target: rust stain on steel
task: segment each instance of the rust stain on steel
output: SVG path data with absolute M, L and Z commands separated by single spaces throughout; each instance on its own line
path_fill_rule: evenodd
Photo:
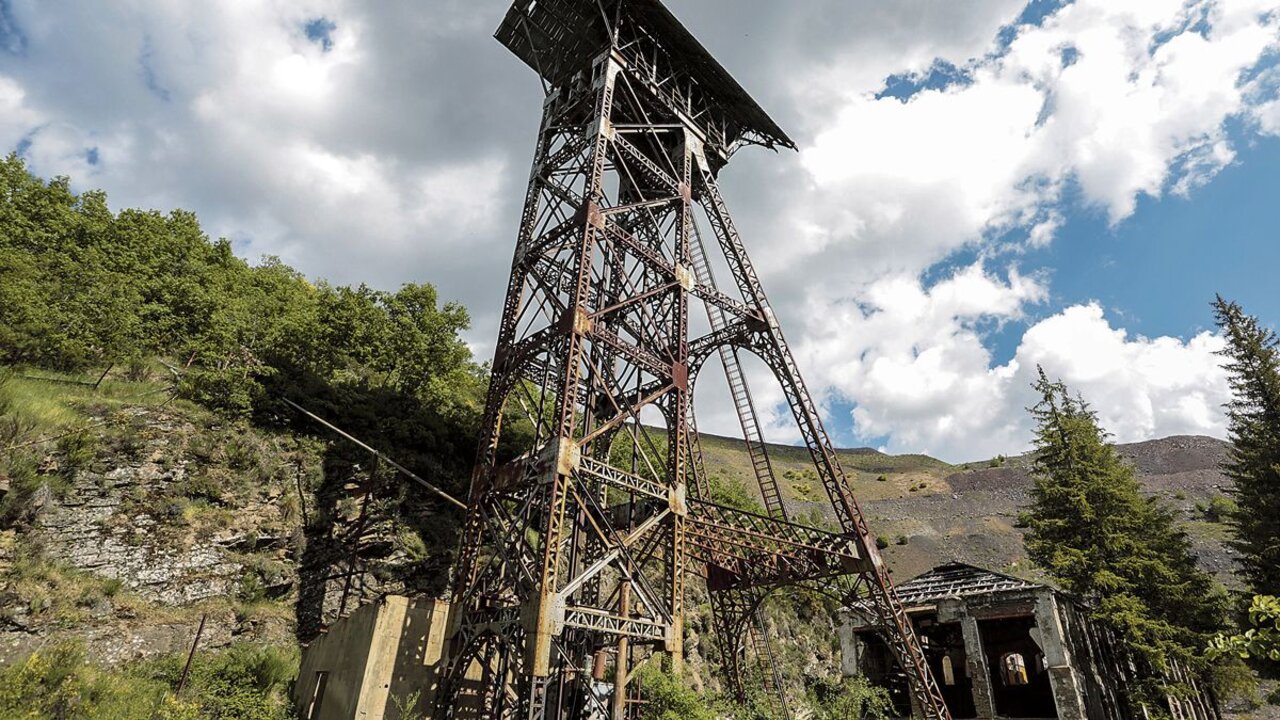
M 773 686 L 775 711 L 790 717 L 771 650 L 760 625 L 759 605 L 769 593 L 800 586 L 834 594 L 847 603 L 866 602 L 909 679 L 915 701 L 929 719 L 950 717 L 807 389 L 717 185 L 718 174 L 737 150 L 748 145 L 793 149 L 795 144 L 658 0 L 519 0 L 510 7 L 495 37 L 538 74 L 546 94 L 495 350 L 495 358 L 452 592 L 454 618 L 439 708 L 446 716 L 533 720 L 635 717 L 642 694 L 629 671 L 656 653 L 682 662 L 686 576 L 706 577 L 730 686 L 743 698 L 743 672 L 754 661 Z M 760 357 L 776 377 L 842 528 L 835 534 L 789 521 L 739 356 L 744 350 Z M 696 379 L 714 353 L 722 360 L 766 512 L 747 513 L 711 503 L 692 401 Z M 504 429 L 523 427 L 516 460 L 503 454 Z M 711 332 L 691 338 L 690 312 L 706 313 Z M 599 681 L 601 652 L 612 655 L 614 685 Z M 729 269 L 729 284 L 718 288 L 709 254 Z M 563 462 L 566 446 L 579 452 L 574 462 Z

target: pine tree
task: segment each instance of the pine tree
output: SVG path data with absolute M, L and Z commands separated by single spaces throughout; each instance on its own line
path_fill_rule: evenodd
M 1232 546 L 1239 552 L 1242 575 L 1254 593 L 1261 595 L 1280 595 L 1280 348 L 1280 342 L 1274 332 L 1263 327 L 1257 319 L 1244 313 L 1241 307 L 1218 296 L 1214 304 L 1215 317 L 1226 341 L 1224 354 L 1234 398 L 1227 404 L 1230 438 L 1233 444 L 1224 470 L 1234 483 L 1233 494 L 1239 507 L 1230 517 L 1235 536 Z
M 1025 519 L 1028 527 L 1025 543 L 1029 556 L 1066 590 L 1085 599 L 1093 608 L 1095 619 L 1110 627 L 1138 659 L 1157 671 L 1167 668 L 1170 659 L 1193 665 L 1212 633 L 1223 626 L 1226 596 L 1212 578 L 1197 566 L 1188 537 L 1176 524 L 1174 512 L 1159 502 L 1143 498 L 1133 467 L 1119 457 L 1094 413 L 1080 397 L 1072 397 L 1064 384 L 1050 382 L 1041 368 L 1036 388 L 1042 399 L 1031 411 L 1036 421 L 1033 500 Z M 1147 685 L 1140 693 L 1156 688 Z

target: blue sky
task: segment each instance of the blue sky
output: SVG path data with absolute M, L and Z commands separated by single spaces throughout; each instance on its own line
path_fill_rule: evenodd
M 1028 256 L 1026 261 L 1054 268 L 1054 304 L 1070 304 L 1096 299 L 1123 316 L 1127 327 L 1142 334 L 1188 336 L 1212 325 L 1208 305 L 1216 292 L 1242 303 L 1253 313 L 1274 323 L 1280 319 L 1280 293 L 1276 292 L 1275 270 L 1280 261 L 1280 139 L 1262 138 L 1241 149 L 1238 160 L 1188 197 L 1142 198 L 1133 216 L 1111 228 L 1103 215 L 1086 211 L 1073 215 L 1061 231 L 1064 242 Z
M 1280 317 L 1280 293 L 1274 292 L 1280 156 L 1280 0 L 903 0 L 889 4 L 876 0 L 668 0 L 668 5 L 798 142 L 799 152 L 741 151 L 720 178 L 727 198 L 808 381 L 839 442 L 966 460 L 1026 449 L 1030 377 L 1038 363 L 1091 398 L 1108 429 L 1124 442 L 1184 432 L 1223 436 L 1227 391 L 1208 303 L 1220 291 L 1272 324 Z M 40 175 L 69 175 L 77 188 L 103 187 L 115 207 L 191 208 L 212 236 L 228 236 L 244 256 L 278 255 L 311 276 L 388 287 L 425 280 L 472 310 L 470 342 L 481 360 L 489 355 L 541 99 L 537 79 L 490 38 L 508 0 L 306 0 L 296 3 L 199 4 L 0 0 L 0 149 L 17 149 Z M 796 441 L 777 388 L 751 366 L 754 395 L 772 414 L 767 434 L 777 441 Z M 732 433 L 733 411 L 714 381 L 698 391 L 700 428 Z
M 1275 270 L 1280 264 L 1280 138 L 1262 138 L 1251 140 L 1234 163 L 1222 170 L 1214 180 L 1187 197 L 1141 198 L 1133 215 L 1115 226 L 1098 208 L 1074 207 L 1059 232 L 1062 242 L 1024 254 L 1022 264 L 1049 269 L 1052 280 L 1051 301 L 1027 319 L 993 329 L 985 339 L 999 363 L 1011 359 L 1027 326 L 1054 308 L 1097 300 L 1132 332 L 1149 336 L 1191 336 L 1213 327 L 1209 304 L 1217 293 L 1239 302 L 1274 328 L 1280 317 L 1280 293 L 1276 292 Z M 935 275 L 944 274 L 974 258 L 974 252 L 963 252 L 930 270 Z

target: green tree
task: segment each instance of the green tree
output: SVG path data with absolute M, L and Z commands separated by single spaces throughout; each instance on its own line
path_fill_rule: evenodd
M 1035 386 L 1041 400 L 1030 410 L 1036 421 L 1032 503 L 1026 516 L 1028 531 L 1025 540 L 1028 555 L 1067 590 L 1082 596 L 1093 606 L 1096 619 L 1110 627 L 1139 660 L 1157 671 L 1166 669 L 1171 659 L 1194 665 L 1211 635 L 1223 626 L 1226 594 L 1196 564 L 1188 537 L 1176 524 L 1174 512 L 1154 499 L 1143 499 L 1132 466 L 1122 461 L 1084 400 L 1070 395 L 1064 384 L 1049 381 L 1042 368 Z M 1142 693 L 1156 689 L 1148 684 Z
M 136 292 L 110 261 L 111 249 L 103 246 L 112 220 L 102 193 L 73 194 L 66 177 L 44 182 L 30 174 L 21 159 L 12 154 L 0 162 L 0 362 L 35 362 L 60 369 L 74 369 L 130 353 L 137 337 Z
M 1255 594 L 1280 596 L 1280 350 L 1276 334 L 1245 313 L 1240 306 L 1219 296 L 1214 303 L 1215 318 L 1227 344 L 1221 353 L 1226 358 L 1233 398 L 1227 407 L 1231 445 L 1225 469 L 1234 484 L 1232 492 L 1238 507 L 1229 517 L 1235 536 L 1232 544 L 1239 553 L 1242 575 Z

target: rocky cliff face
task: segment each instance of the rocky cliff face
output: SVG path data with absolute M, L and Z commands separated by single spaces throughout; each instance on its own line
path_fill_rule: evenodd
M 132 407 L 99 417 L 105 428 L 77 452 L 51 451 L 39 463 L 40 486 L 27 500 L 23 517 L 1 542 L 3 583 L 0 587 L 0 664 L 64 635 L 83 637 L 94 656 L 112 662 L 170 653 L 188 647 L 201 616 L 209 615 L 203 645 L 217 647 L 241 636 L 283 642 L 291 640 L 291 598 L 297 585 L 293 562 L 301 534 L 300 508 L 305 499 L 294 479 L 307 471 L 308 448 L 288 438 L 270 438 L 242 428 L 226 427 L 201 413 L 151 407 Z

